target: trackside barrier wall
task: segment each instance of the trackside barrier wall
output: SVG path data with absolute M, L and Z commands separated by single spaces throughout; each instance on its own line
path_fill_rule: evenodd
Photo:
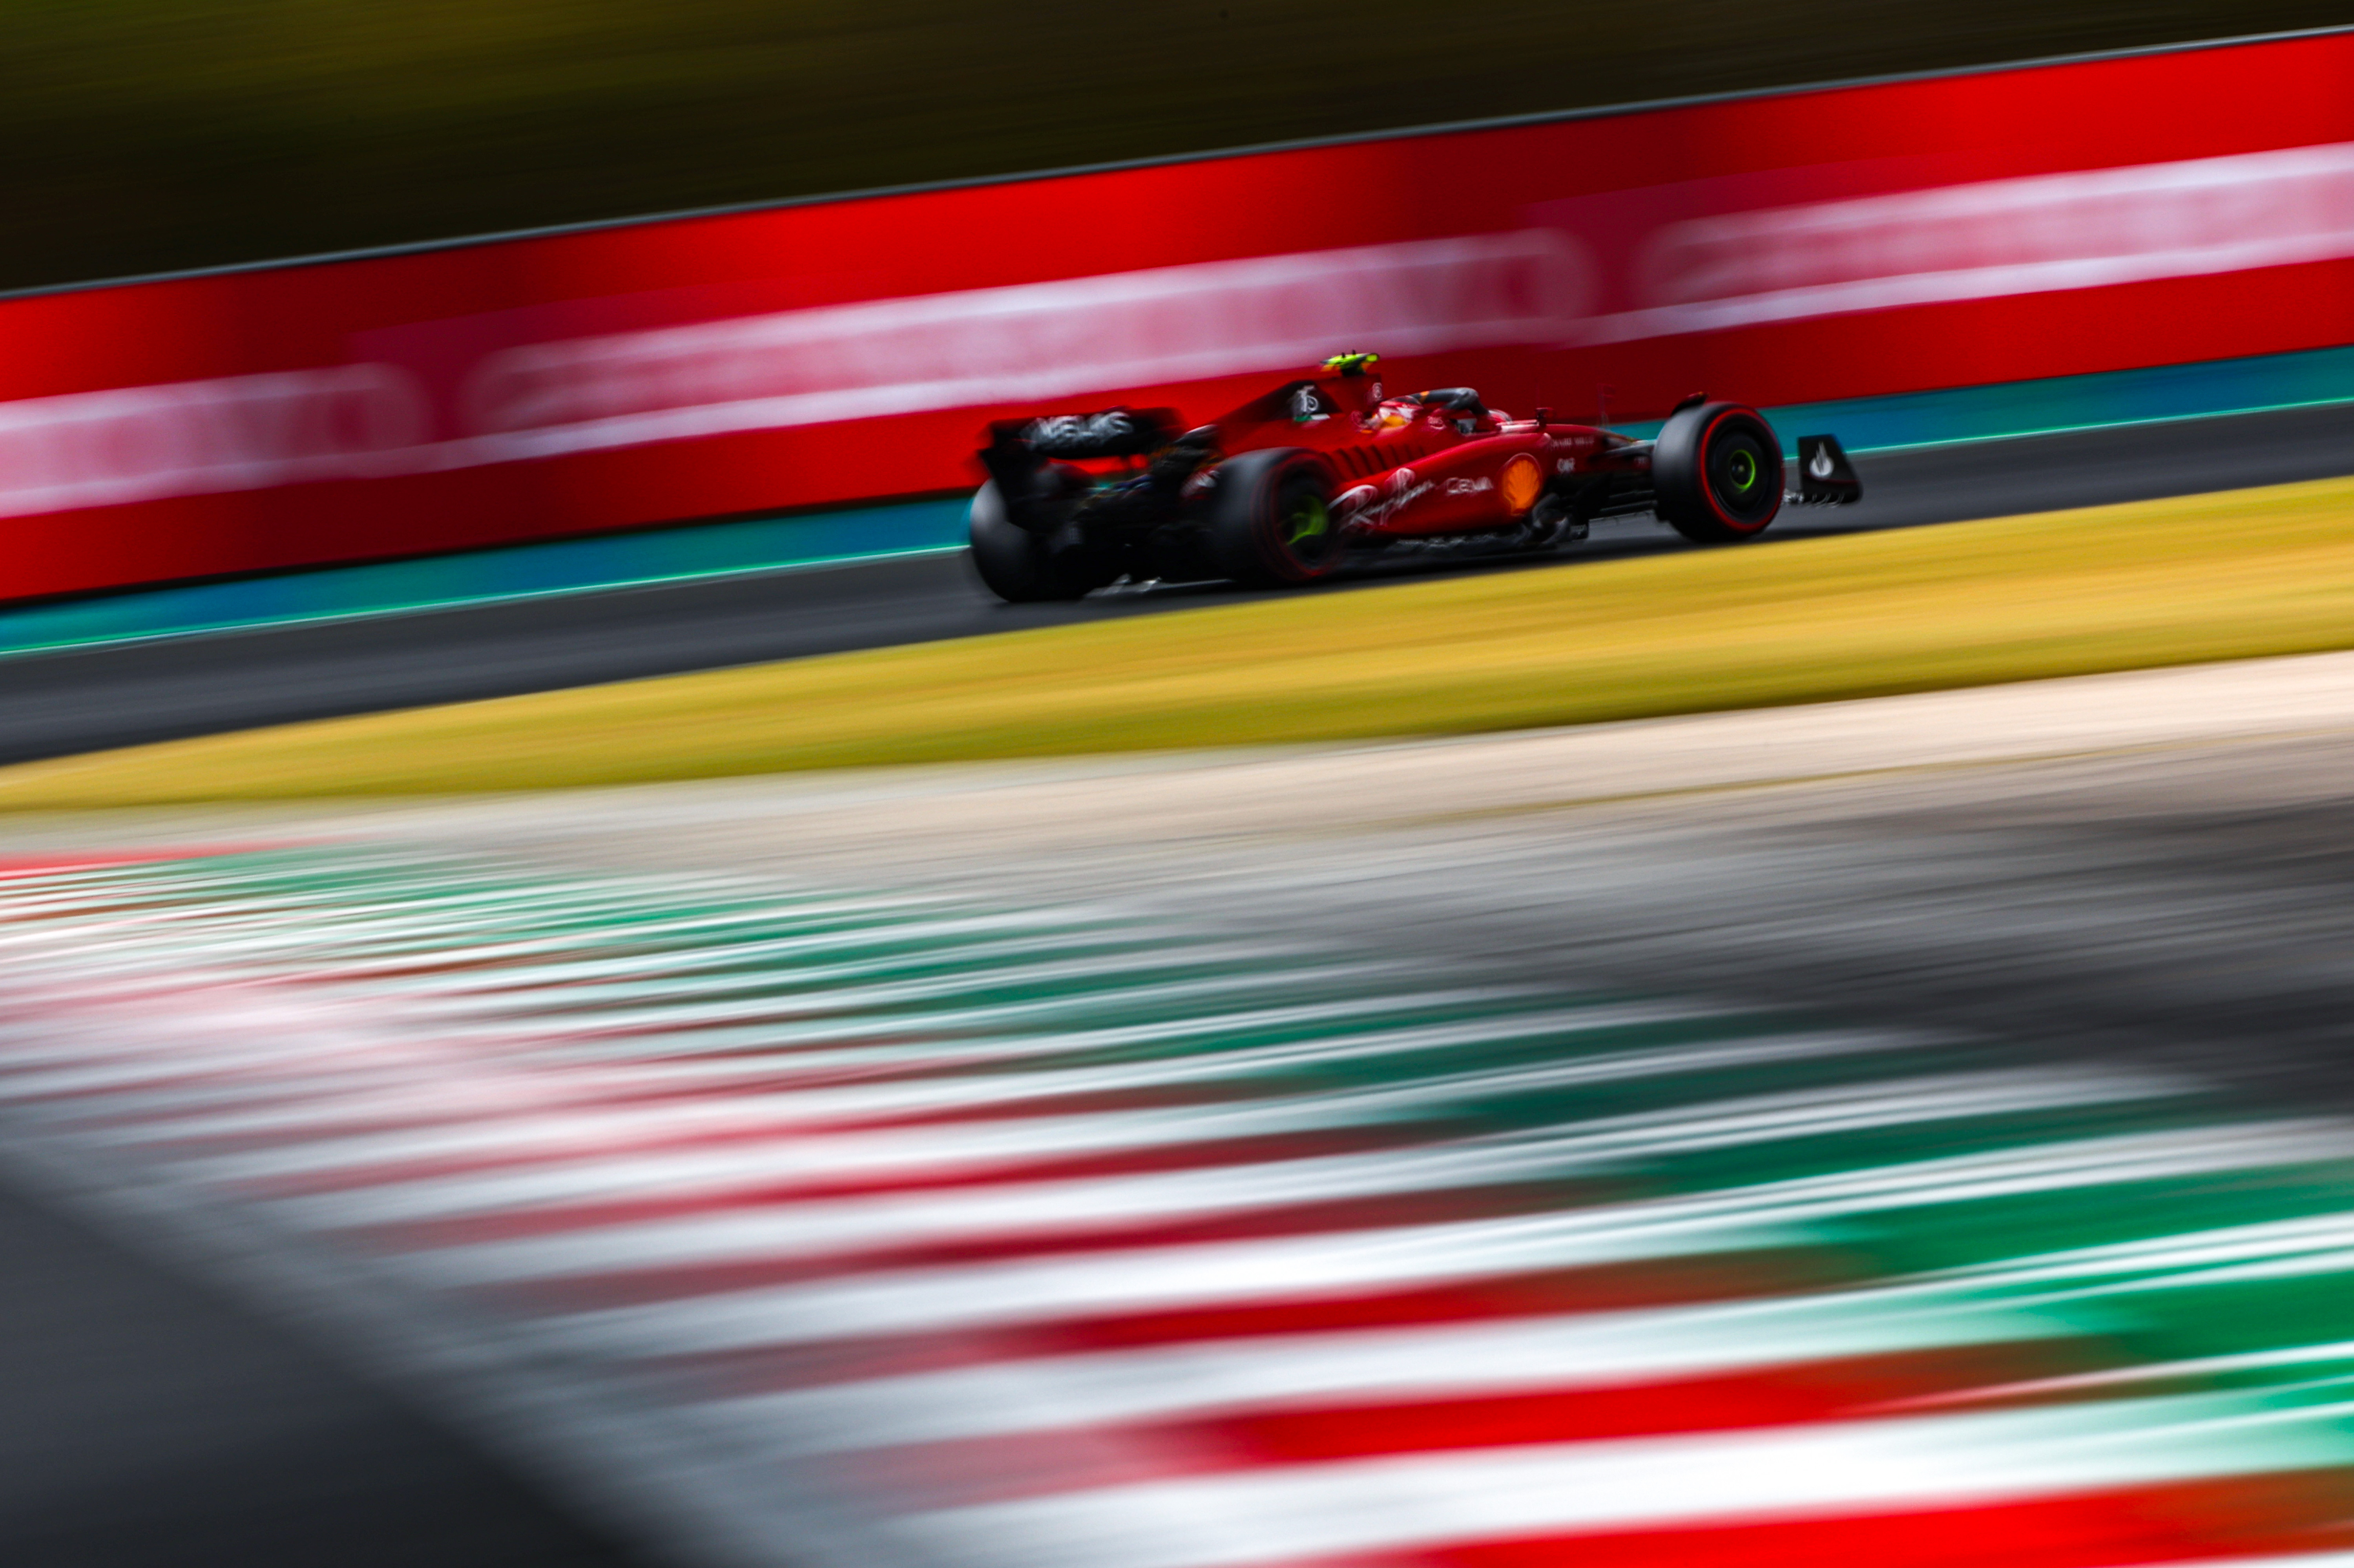
M 942 493 L 972 482 L 970 450 L 987 418 L 1015 410 L 1166 402 L 1205 416 L 1336 350 L 1378 349 L 1393 387 L 1475 383 L 1503 408 L 1638 420 L 1697 388 L 1778 407 L 2293 352 L 2354 342 L 2354 35 L 2342 32 L 1326 144 L 632 224 L 0 300 L 0 599 L 418 554 L 700 518 Z

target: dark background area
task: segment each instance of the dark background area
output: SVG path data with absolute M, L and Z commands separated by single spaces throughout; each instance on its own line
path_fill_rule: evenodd
M 2009 0 L 1939 6 L 1872 0 L 1758 4 L 1723 0 L 1522 0 L 1346 6 L 1260 0 L 1184 5 L 726 0 L 14 0 L 0 38 L 0 177 L 13 198 L 0 288 L 35 286 L 511 228 L 1352 132 L 2354 21 L 2354 0 L 2081 0 L 2068 6 Z

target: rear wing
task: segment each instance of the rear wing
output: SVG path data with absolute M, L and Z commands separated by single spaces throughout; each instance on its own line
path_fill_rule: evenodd
M 1149 455 L 1169 443 L 1180 429 L 1176 410 L 1164 408 L 1137 409 L 1121 407 L 1090 413 L 1044 416 L 1027 419 L 996 421 L 990 428 L 992 448 L 1022 448 L 1040 457 L 1067 461 Z
M 1037 506 L 1042 494 L 1056 493 L 1060 482 L 1050 478 L 1051 466 L 1058 461 L 1145 457 L 1163 450 L 1177 436 L 1179 428 L 1175 409 L 1134 409 L 1122 407 L 1085 414 L 1044 416 L 1024 419 L 994 421 L 989 428 L 989 443 L 976 454 L 1015 525 L 1036 532 L 1054 525 L 1055 513 Z

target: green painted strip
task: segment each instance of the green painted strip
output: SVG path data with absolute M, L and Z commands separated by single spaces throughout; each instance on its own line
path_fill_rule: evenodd
M 808 569 L 951 552 L 963 546 L 964 501 L 954 497 L 507 546 L 433 557 L 290 573 L 238 581 L 156 588 L 0 610 L 0 658 L 65 649 L 470 607 L 778 571 Z M 1852 452 L 1869 453 L 2354 402 L 2354 344 L 2292 354 L 1766 408 L 1786 439 L 1829 429 Z M 1619 426 L 1637 436 L 1657 433 L 1657 420 Z
M 0 658 L 79 647 L 457 609 L 786 570 L 804 570 L 951 552 L 963 546 L 965 500 L 951 498 L 505 546 L 461 554 L 290 573 L 235 581 L 163 588 L 0 610 Z

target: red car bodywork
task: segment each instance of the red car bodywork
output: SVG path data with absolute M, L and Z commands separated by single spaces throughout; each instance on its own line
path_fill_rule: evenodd
M 1227 455 L 1276 446 L 1299 448 L 1322 456 L 1334 473 L 1333 508 L 1345 535 L 1361 542 L 1495 531 L 1530 516 L 1549 492 L 1559 493 L 1569 480 L 1647 473 L 1649 443 L 1590 426 L 1553 421 L 1545 409 L 1523 419 L 1486 407 L 1462 388 L 1389 399 L 1377 378 L 1328 373 L 1294 383 L 1214 422 L 1220 450 Z
M 1540 550 L 1583 537 L 1595 518 L 1651 511 L 1695 541 L 1723 544 L 1755 536 L 1771 523 L 1785 500 L 1781 443 L 1755 409 L 1696 396 L 1678 407 L 1654 440 L 1552 418 L 1546 409 L 1518 419 L 1462 387 L 1390 397 L 1372 371 L 1373 355 L 1346 355 L 1208 423 L 1182 430 L 1174 410 L 1122 409 L 997 423 L 979 457 L 991 480 L 976 496 L 971 517 L 972 556 L 989 587 L 1009 599 L 1072 598 L 1113 582 L 1225 577 L 1265 585 L 1310 582 L 1339 569 L 1346 558 L 1407 546 Z M 1831 437 L 1803 438 L 1800 500 L 1853 501 L 1861 488 Z

